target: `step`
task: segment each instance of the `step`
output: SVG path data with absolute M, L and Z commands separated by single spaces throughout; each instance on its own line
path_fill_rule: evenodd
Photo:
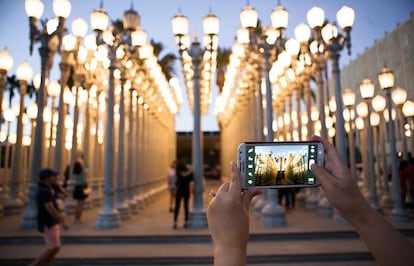
M 61 237 L 62 244 L 76 244 L 80 245 L 97 244 L 101 245 L 106 244 L 165 244 L 169 243 L 173 244 L 188 243 L 211 243 L 211 236 L 208 234 L 179 234 L 173 235 L 65 235 Z M 354 230 L 350 229 L 348 230 L 311 231 L 305 232 L 298 231 L 294 232 L 279 232 L 257 233 L 251 233 L 249 242 L 261 242 L 270 241 L 275 242 L 284 241 L 307 240 L 332 240 L 359 239 L 359 235 Z M 32 235 L 0 236 L 0 247 L 3 245 L 43 245 L 44 241 L 40 234 Z M 414 238 L 414 229 L 406 228 L 408 229 L 398 229 L 404 236 Z
M 120 245 L 98 244 L 86 244 L 82 245 L 70 244 L 63 244 L 55 265 L 203 265 L 212 264 L 213 246 L 209 243 L 177 243 L 173 244 L 167 243 L 159 244 L 124 244 Z M 373 259 L 361 239 L 345 239 L 343 240 L 297 240 L 273 242 L 250 242 L 248 248 L 248 264 L 277 263 L 317 263 L 321 262 L 372 261 Z M 0 265 L 26 265 L 45 249 L 42 245 L 32 245 L 28 244 L 17 247 L 10 245 L 1 246 L 0 255 Z

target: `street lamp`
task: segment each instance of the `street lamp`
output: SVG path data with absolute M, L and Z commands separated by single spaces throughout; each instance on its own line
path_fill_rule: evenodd
M 193 141 L 192 152 L 194 183 L 194 205 L 190 225 L 194 228 L 203 228 L 207 226 L 205 212 L 203 204 L 203 161 L 201 145 L 202 141 L 201 122 L 201 114 L 207 112 L 209 103 L 211 98 L 211 88 L 216 66 L 217 49 L 219 26 L 219 18 L 210 12 L 207 16 L 203 18 L 204 44 L 204 51 L 196 35 L 190 47 L 189 42 L 188 29 L 189 21 L 184 15 L 179 12 L 171 21 L 173 34 L 174 34 L 179 51 L 188 96 L 191 107 L 193 111 L 194 119 Z
M 264 79 L 264 91 L 266 98 L 266 129 L 267 127 L 266 142 L 274 142 L 273 119 L 273 95 L 270 78 L 270 60 L 274 55 L 274 50 L 277 56 L 285 58 L 289 63 L 284 62 L 289 66 L 291 57 L 298 53 L 300 46 L 298 42 L 294 40 L 286 42 L 286 40 L 283 36 L 283 31 L 287 28 L 289 15 L 288 11 L 279 4 L 272 12 L 270 16 L 272 26 L 268 28 L 263 27 L 259 36 L 255 30 L 258 26 L 258 14 L 256 10 L 249 5 L 243 8 L 240 14 L 240 21 L 243 28 L 238 31 L 242 33 L 244 31 L 248 33 L 245 40 L 238 34 L 239 43 L 246 43 L 245 51 L 252 51 L 255 55 L 246 57 L 247 61 L 257 68 L 259 84 L 263 85 L 262 83 Z M 278 202 L 277 189 L 266 190 L 266 195 L 264 195 L 265 203 L 261 211 L 262 219 L 264 225 L 270 227 L 277 227 L 286 225 L 285 214 Z M 261 122 L 263 121 L 262 112 L 262 96 L 261 85 L 257 89 L 258 95 L 259 118 Z M 281 56 L 282 52 L 285 47 L 285 43 L 291 54 L 285 52 L 285 57 Z M 263 59 L 259 59 L 262 53 Z M 281 105 L 282 111 L 285 106 Z M 258 204 L 263 205 L 258 200 Z
M 367 104 L 367 114 L 365 118 L 366 127 L 365 134 L 365 140 L 367 145 L 366 153 L 367 151 L 368 169 L 367 167 L 368 172 L 366 175 L 369 181 L 370 195 L 370 201 L 371 207 L 378 211 L 382 210 L 378 204 L 378 200 L 376 186 L 376 179 L 374 161 L 374 151 L 373 132 L 371 124 L 371 105 L 372 99 L 374 95 L 375 87 L 371 80 L 365 78 L 360 85 L 360 92 L 362 97 Z
M 349 113 L 349 131 L 348 138 L 349 144 L 348 142 L 349 157 L 350 165 L 352 176 L 355 180 L 357 180 L 356 171 L 355 152 L 354 131 L 353 118 L 351 114 L 353 110 L 353 107 L 355 103 L 355 99 L 356 95 L 354 91 L 349 88 L 347 88 L 343 90 L 342 95 L 344 105 L 347 109 Z M 330 106 L 335 105 L 335 112 L 336 110 L 336 102 L 335 100 L 333 104 L 330 100 Z
M 2 118 L 2 114 L 3 106 L 2 108 L 3 100 L 3 95 L 6 87 L 7 79 L 7 72 L 12 68 L 13 64 L 13 59 L 10 55 L 6 47 L 0 53 L 0 119 Z
M 394 103 L 396 105 L 398 118 L 399 120 L 399 135 L 404 159 L 409 160 L 406 137 L 405 136 L 405 132 L 404 125 L 406 120 L 404 115 L 403 114 L 402 109 L 403 105 L 407 99 L 407 91 L 400 87 L 396 87 L 392 92 L 391 96 Z
M 412 158 L 414 155 L 414 102 L 409 100 L 407 101 L 406 101 L 402 107 L 402 111 L 405 117 L 406 117 L 409 119 L 409 123 L 408 124 L 411 131 L 410 134 L 411 142 L 411 146 L 410 148 Z
M 324 12 L 321 8 L 317 7 L 312 8 L 307 14 L 308 22 L 313 29 L 315 34 L 315 39 L 318 43 L 318 47 L 323 47 L 332 63 L 332 73 L 335 85 L 335 96 L 337 109 L 335 125 L 336 127 L 336 147 L 343 161 L 347 163 L 345 136 L 344 119 L 342 114 L 343 104 L 341 94 L 342 90 L 341 87 L 340 76 L 339 61 L 340 53 L 345 46 L 347 47 L 349 54 L 350 52 L 351 43 L 350 34 L 355 16 L 354 10 L 344 5 L 337 13 L 337 20 L 342 29 L 343 34 L 339 33 L 335 25 L 331 23 L 324 24 Z
M 25 61 L 17 67 L 16 71 L 16 75 L 19 82 L 20 88 L 20 94 L 19 113 L 17 119 L 17 130 L 16 134 L 17 136 L 16 141 L 15 150 L 13 154 L 12 167 L 9 183 L 9 198 L 7 203 L 4 207 L 4 215 L 10 215 L 19 214 L 23 207 L 23 199 L 21 193 L 21 184 L 23 183 L 22 164 L 22 149 L 23 129 L 24 125 L 22 120 L 24 112 L 24 107 L 25 97 L 27 89 L 27 83 L 32 79 L 33 75 L 33 71 L 27 61 Z
M 395 129 L 394 122 L 392 118 L 392 106 L 391 91 L 394 85 L 394 75 L 393 71 L 385 67 L 384 67 L 378 75 L 379 84 L 382 90 L 385 90 L 387 102 L 388 116 L 388 143 L 390 148 L 391 166 L 392 173 L 393 195 L 393 208 L 391 212 L 391 218 L 396 221 L 407 222 L 411 220 L 408 216 L 403 206 L 402 201 L 400 187 L 400 181 L 398 171 L 398 165 L 396 149 L 395 140 Z
M 381 206 L 386 209 L 392 209 L 392 201 L 389 188 L 388 181 L 388 162 L 386 154 L 386 145 L 379 145 L 380 151 L 380 155 L 382 163 L 382 175 L 383 189 L 380 201 Z M 374 111 L 380 115 L 380 117 L 383 117 L 386 104 L 386 99 L 380 95 L 376 95 L 372 100 L 372 106 Z M 378 126 L 379 130 L 379 143 L 386 144 L 386 132 L 385 128 L 384 119 L 380 119 L 380 125 Z M 379 164 L 379 159 L 377 159 L 377 164 Z
M 35 199 L 35 195 L 37 188 L 38 173 L 42 166 L 43 152 L 43 140 L 44 136 L 43 129 L 43 111 L 46 99 L 45 90 L 45 83 L 46 79 L 49 75 L 53 60 L 54 55 L 60 48 L 65 19 L 69 14 L 71 10 L 71 3 L 67 0 L 53 0 L 53 9 L 58 19 L 58 23 L 54 20 L 49 20 L 45 27 L 39 29 L 37 24 L 39 19 L 43 13 L 44 6 L 40 0 L 25 0 L 25 9 L 29 18 L 30 28 L 30 54 L 33 50 L 33 44 L 37 41 L 41 43 L 39 50 L 41 58 L 41 73 L 40 84 L 38 92 L 38 112 L 36 120 L 36 128 L 34 138 L 31 179 L 29 186 L 29 203 L 24 213 L 21 227 L 24 229 L 31 229 L 36 227 L 36 219 L 37 211 Z

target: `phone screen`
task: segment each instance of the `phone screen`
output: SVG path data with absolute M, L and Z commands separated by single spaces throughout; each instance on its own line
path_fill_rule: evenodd
M 323 147 L 321 143 L 298 142 L 296 143 L 291 143 L 253 144 L 245 143 L 245 156 L 244 160 L 245 164 L 245 182 L 244 187 L 250 187 L 289 186 L 314 186 L 318 185 L 316 178 L 310 170 L 310 166 L 315 163 L 322 164 L 323 154 Z

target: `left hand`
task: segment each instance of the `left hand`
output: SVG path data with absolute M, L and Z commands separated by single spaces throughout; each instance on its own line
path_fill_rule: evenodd
M 234 161 L 231 164 L 232 171 L 231 182 L 227 182 L 221 185 L 213 199 L 211 200 L 207 209 L 207 219 L 212 238 L 215 246 L 226 249 L 245 249 L 247 245 L 247 241 L 249 236 L 249 209 L 252 198 L 257 195 L 261 194 L 261 190 L 255 189 L 247 190 L 241 193 L 241 188 L 240 173 Z

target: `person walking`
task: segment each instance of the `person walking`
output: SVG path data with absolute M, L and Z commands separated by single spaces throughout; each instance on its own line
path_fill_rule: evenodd
M 169 192 L 170 194 L 169 207 L 169 211 L 172 212 L 174 211 L 174 202 L 177 188 L 176 187 L 176 161 L 174 160 L 171 164 L 168 170 L 168 174 L 167 179 Z
M 184 204 L 184 228 L 188 227 L 189 202 L 190 194 L 190 184 L 193 180 L 193 170 L 185 165 L 183 162 L 178 161 L 176 165 L 176 175 L 177 179 L 176 184 L 177 190 L 175 200 L 174 220 L 173 227 L 175 230 L 177 227 L 177 220 L 180 208 L 180 203 L 183 198 Z
M 65 222 L 64 217 L 61 213 L 58 207 L 57 201 L 59 191 L 55 189 L 57 182 L 58 173 L 50 168 L 46 168 L 39 171 L 39 176 L 38 189 L 36 195 L 36 201 L 38 213 L 37 214 L 37 225 L 38 231 L 42 233 L 47 249 L 30 265 L 53 265 L 54 260 L 56 255 L 59 251 L 61 246 L 60 237 L 60 229 L 59 224 L 62 224 L 65 231 L 69 228 Z
M 77 224 L 81 224 L 82 223 L 81 219 L 82 215 L 84 202 L 85 200 L 88 196 L 88 188 L 87 186 L 85 168 L 83 162 L 83 157 L 81 153 L 79 153 L 77 159 L 74 164 L 73 169 L 73 176 L 74 184 L 73 197 L 76 201 L 75 214 L 75 221 L 73 221 Z

